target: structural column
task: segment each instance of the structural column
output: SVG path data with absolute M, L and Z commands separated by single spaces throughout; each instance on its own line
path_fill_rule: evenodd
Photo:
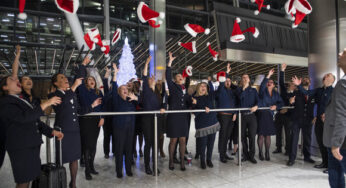
M 166 64 L 166 23 L 165 19 L 159 28 L 149 28 L 149 50 L 150 54 L 152 57 L 150 64 L 150 75 L 155 75 L 156 79 L 160 79 L 161 81 L 164 75 Z M 149 7 L 158 12 L 166 12 L 166 0 L 151 0 Z

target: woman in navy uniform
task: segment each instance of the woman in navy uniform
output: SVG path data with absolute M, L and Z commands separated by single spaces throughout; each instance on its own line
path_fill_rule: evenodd
M 49 137 L 57 136 L 60 141 L 63 137 L 63 133 L 54 130 L 39 120 L 40 116 L 44 115 L 43 110 L 52 105 L 60 104 L 61 100 L 59 97 L 55 97 L 35 107 L 25 100 L 23 99 L 21 85 L 17 76 L 19 62 L 20 48 L 21 47 L 17 46 L 17 53 L 15 61 L 12 68 L 13 71 L 11 76 L 7 76 L 0 80 L 0 86 L 1 95 L 0 106 L 1 104 L 0 112 L 1 122 L 5 124 L 2 125 L 5 129 L 5 148 L 8 152 L 16 185 L 17 188 L 28 188 L 31 181 L 38 177 L 41 172 L 40 147 L 42 143 L 41 133 Z
M 40 99 L 33 94 L 33 83 L 32 79 L 28 76 L 22 76 L 20 80 L 22 87 L 22 95 L 26 101 L 27 101 L 32 105 L 35 107 L 40 105 L 41 102 Z
M 76 93 L 75 92 L 78 86 L 82 83 L 83 79 L 81 78 L 76 79 L 73 85 L 70 87 L 67 77 L 64 74 L 58 73 L 53 76 L 51 80 L 52 84 L 57 90 L 53 93 L 49 94 L 49 98 L 56 96 L 60 97 L 62 101 L 59 105 L 53 107 L 56 114 L 54 126 L 56 127 L 60 127 L 65 136 L 65 138 L 62 144 L 62 163 L 69 163 L 71 178 L 70 187 L 76 187 L 76 179 L 78 168 L 78 160 L 81 156 L 81 146 L 80 129 L 78 119 L 78 114 L 82 115 L 92 111 L 92 107 L 90 106 L 87 108 L 80 108 Z M 55 156 L 59 156 L 59 148 L 56 144 L 57 151 Z M 101 101 L 96 99 L 97 103 L 92 106 L 97 106 Z M 59 157 L 56 158 L 59 159 Z
M 115 137 L 114 143 L 116 144 L 115 148 L 116 158 L 116 171 L 118 179 L 123 177 L 122 171 L 123 163 L 123 157 L 125 153 L 125 164 L 126 172 L 127 176 L 133 176 L 131 168 L 131 161 L 133 158 L 133 149 L 132 145 L 135 125 L 135 115 L 117 115 L 119 116 L 114 116 L 113 121 L 113 134 Z M 112 86 L 113 104 L 113 108 L 115 112 L 135 112 L 136 108 L 138 97 L 133 94 L 134 93 L 129 93 L 127 86 L 125 85 L 118 87 L 117 82 L 117 74 L 119 70 L 115 64 L 113 64 L 114 72 Z
M 80 131 L 82 144 L 82 155 L 84 156 L 85 168 L 85 176 L 87 180 L 91 180 L 92 178 L 91 174 L 97 175 L 98 173 L 95 169 L 94 165 L 94 161 L 96 153 L 96 149 L 97 141 L 99 134 L 100 128 L 104 123 L 104 118 L 97 116 L 79 116 Z M 78 88 L 78 97 L 81 108 L 86 109 L 92 107 L 92 112 L 102 112 L 102 107 L 101 103 L 103 96 L 101 92 L 97 87 L 95 78 L 91 76 L 87 76 L 87 72 L 86 67 L 91 61 L 87 56 L 82 63 L 76 71 L 76 78 L 83 78 L 84 80 L 82 84 Z
M 177 114 L 170 113 L 167 117 L 167 135 L 170 139 L 169 148 L 169 169 L 174 170 L 173 158 L 174 154 L 175 147 L 179 139 L 180 162 L 181 164 L 181 170 L 185 172 L 185 165 L 184 156 L 186 144 L 186 138 L 188 135 L 189 130 L 188 129 L 188 114 L 184 113 L 175 113 Z M 176 57 L 173 57 L 171 52 L 169 52 L 169 61 L 167 65 L 166 72 L 166 79 L 169 91 L 170 94 L 168 98 L 169 110 L 186 110 L 191 103 L 191 97 L 188 95 L 184 85 L 183 84 L 183 78 L 181 74 L 177 74 L 174 78 L 175 82 L 172 81 L 172 76 L 171 65 L 173 61 Z
M 153 111 L 160 110 L 163 114 L 165 110 L 162 101 L 162 96 L 155 94 L 155 86 L 156 84 L 155 77 L 148 78 L 148 67 L 151 59 L 150 55 L 146 61 L 145 66 L 143 70 L 143 90 L 142 94 L 143 108 L 144 111 Z M 145 143 L 144 152 L 145 172 L 149 175 L 153 174 L 149 164 L 150 162 L 150 150 L 152 150 L 153 169 L 155 168 L 154 164 L 155 164 L 154 158 L 158 154 L 153 152 L 155 151 L 154 147 L 154 137 L 155 133 L 154 128 L 154 115 L 147 114 L 142 116 L 142 128 L 144 135 Z M 159 141 L 159 132 L 160 128 L 158 124 L 157 129 L 157 135 Z
M 195 135 L 197 144 L 197 152 L 200 156 L 200 160 L 201 168 L 204 169 L 206 168 L 206 161 L 209 168 L 213 168 L 213 164 L 211 160 L 215 138 L 216 132 L 220 130 L 220 125 L 217 119 L 216 112 L 209 112 L 209 110 L 214 108 L 215 96 L 214 89 L 210 79 L 209 82 L 209 93 L 207 83 L 203 82 L 198 84 L 196 89 L 196 93 L 192 99 L 192 107 L 195 109 L 205 109 L 207 112 L 199 112 L 195 113 L 195 125 L 196 131 Z M 207 151 L 207 158 L 205 162 L 206 149 Z
M 270 107 L 270 110 L 264 110 L 258 111 L 258 128 L 257 132 L 258 136 L 259 158 L 260 160 L 264 160 L 262 151 L 264 141 L 265 143 L 265 158 L 268 162 L 270 160 L 270 156 L 269 152 L 271 141 L 271 136 L 276 134 L 276 131 L 273 116 L 274 118 L 274 111 L 280 109 L 284 104 L 284 103 L 278 92 L 275 89 L 274 81 L 270 77 L 274 74 L 274 69 L 271 69 L 268 74 L 266 78 L 261 83 L 259 92 L 260 104 L 261 107 Z

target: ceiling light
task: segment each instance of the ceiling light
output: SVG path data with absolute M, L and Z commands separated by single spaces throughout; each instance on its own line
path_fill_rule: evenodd
M 53 22 L 54 20 L 54 18 L 47 18 L 47 21 L 49 21 Z
M 89 26 L 89 23 L 87 22 L 82 23 L 86 26 Z
M 1 38 L 7 38 L 9 36 L 5 35 L 0 35 Z
M 10 17 L 14 17 L 14 14 L 10 13 L 8 13 L 7 16 Z
M 101 6 L 101 3 L 95 2 L 91 3 L 95 6 Z
M 25 36 L 18 36 L 18 38 L 23 39 L 25 39 Z
M 3 21 L 1 22 L 10 22 L 10 20 L 6 18 L 1 20 Z
M 60 27 L 60 25 L 59 24 L 55 24 L 52 26 L 56 27 Z
M 23 24 L 26 23 L 22 20 L 17 20 L 17 23 Z
M 40 40 L 45 40 L 45 38 L 40 38 Z
M 47 24 L 45 23 L 40 23 L 40 26 L 47 26 Z

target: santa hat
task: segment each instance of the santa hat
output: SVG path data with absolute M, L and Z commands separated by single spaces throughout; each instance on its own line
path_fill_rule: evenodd
M 270 5 L 264 5 L 263 2 L 264 4 L 264 0 L 251 0 L 252 3 L 256 3 L 258 6 L 258 10 L 255 10 L 254 13 L 256 15 L 258 15 L 260 12 L 262 8 L 263 7 L 268 9 L 269 10 L 270 9 Z
M 259 34 L 259 30 L 255 27 L 250 27 L 243 31 L 240 28 L 239 24 L 241 21 L 241 19 L 237 17 L 234 23 L 232 34 L 229 41 L 237 43 L 241 42 L 246 39 L 245 38 L 244 33 L 249 32 L 251 32 L 255 38 L 257 38 Z
M 214 51 L 211 47 L 211 46 L 210 42 L 207 42 L 207 46 L 209 49 L 210 54 L 213 56 L 213 60 L 216 61 L 217 61 L 218 55 L 219 55 L 218 52 Z
M 189 77 L 192 76 L 192 68 L 193 70 L 192 66 L 187 66 L 184 70 L 182 74 L 183 78 Z
M 87 33 L 92 41 L 94 42 L 101 47 L 103 46 L 101 36 L 97 27 L 95 27 L 90 29 L 89 29 Z
M 288 0 L 285 4 L 285 9 L 286 13 L 291 15 L 296 13 L 296 9 L 295 9 L 294 5 L 293 5 L 295 0 Z
M 103 47 L 102 45 L 101 50 L 103 53 L 104 51 L 105 57 L 109 57 L 110 47 L 110 41 L 108 40 L 103 40 L 102 43 Z
M 60 9 L 62 11 L 67 12 L 65 13 L 70 13 L 75 14 L 77 11 L 79 7 L 79 0 L 55 0 L 55 2 L 59 10 Z
M 198 33 L 203 33 L 207 35 L 210 33 L 210 29 L 208 28 L 203 28 L 202 26 L 195 24 L 190 24 L 188 23 L 184 25 L 185 30 L 194 37 L 196 37 Z
M 306 15 L 311 13 L 312 12 L 312 8 L 310 4 L 307 0 L 295 0 L 293 4 L 294 8 L 295 6 L 296 11 L 294 23 L 293 22 L 292 28 L 296 28 L 302 21 Z
M 197 52 L 196 47 L 196 41 L 194 41 L 186 43 L 178 42 L 178 45 L 183 47 L 188 50 L 194 53 L 195 53 Z
M 25 13 L 24 12 L 24 11 L 26 0 L 19 0 L 19 11 L 18 18 L 24 20 L 27 18 L 27 14 Z
M 94 50 L 96 47 L 96 46 L 95 42 L 91 39 L 89 34 L 87 32 L 84 36 L 84 39 L 86 43 L 90 50 Z
M 157 21 L 158 16 L 159 17 L 163 19 L 165 16 L 165 14 L 163 13 L 159 13 L 149 8 L 148 5 L 143 2 L 140 2 L 137 8 L 137 13 L 139 20 L 143 23 L 144 23 L 148 22 L 151 27 L 156 28 L 160 27 L 160 24 L 162 24 L 162 21 Z M 158 24 L 155 23 L 158 22 Z
M 119 28 L 117 28 L 113 36 L 112 41 L 112 45 L 113 45 L 118 42 L 118 41 L 121 37 L 121 29 Z
M 217 73 L 217 81 L 221 82 L 225 82 L 226 80 L 226 73 L 223 71 L 221 71 Z

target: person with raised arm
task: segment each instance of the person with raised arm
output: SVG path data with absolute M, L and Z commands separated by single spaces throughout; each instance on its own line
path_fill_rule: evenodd
M 220 125 L 218 121 L 216 116 L 216 112 L 210 112 L 210 109 L 214 109 L 215 95 L 214 89 L 211 80 L 208 80 L 208 83 L 202 82 L 198 84 L 196 90 L 195 94 L 192 99 L 192 109 L 205 109 L 206 112 L 198 112 L 194 113 L 195 117 L 195 123 L 196 133 L 195 133 L 197 148 L 197 152 L 200 157 L 200 165 L 202 169 L 206 169 L 206 165 L 211 168 L 213 167 L 212 158 L 212 154 L 215 140 L 216 132 L 220 130 Z M 208 84 L 209 86 L 209 92 L 208 89 Z M 207 157 L 205 156 L 207 152 Z
M 330 101 L 333 90 L 333 84 L 335 81 L 335 77 L 332 73 L 329 73 L 325 74 L 322 81 L 323 81 L 323 86 L 315 89 L 312 89 L 304 88 L 302 84 L 302 79 L 298 79 L 296 75 L 292 78 L 292 82 L 296 85 L 299 87 L 298 88 L 303 94 L 315 99 L 315 102 L 317 106 L 317 113 L 315 118 L 314 116 L 313 122 L 315 125 L 315 132 L 316 138 L 318 143 L 322 158 L 322 163 L 313 167 L 318 168 L 328 168 L 328 154 L 327 149 L 323 144 L 323 130 L 325 118 L 325 110 L 327 105 Z M 324 170 L 324 173 L 327 173 L 327 170 Z
M 280 109 L 285 105 L 279 93 L 275 90 L 275 86 L 274 81 L 271 77 L 274 73 L 274 69 L 271 69 L 268 74 L 261 83 L 259 91 L 260 107 L 270 107 L 270 110 L 262 110 L 258 111 L 258 127 L 257 132 L 258 136 L 259 160 L 264 160 L 270 161 L 270 151 L 269 153 L 271 142 L 271 136 L 276 134 L 276 131 L 274 123 L 274 119 L 275 111 Z M 265 158 L 262 153 L 263 149 L 263 143 L 265 146 Z
M 186 142 L 186 138 L 189 132 L 188 127 L 189 127 L 188 116 L 191 114 L 183 113 L 171 113 L 167 115 L 167 135 L 170 139 L 169 148 L 169 169 L 174 170 L 173 158 L 176 145 L 179 139 L 180 164 L 180 169 L 183 171 L 186 171 L 184 158 L 185 152 Z M 174 82 L 172 79 L 172 72 L 171 67 L 172 63 L 176 57 L 173 57 L 173 53 L 169 52 L 169 61 L 166 68 L 166 80 L 168 87 L 169 91 L 169 95 L 168 100 L 169 110 L 187 110 L 191 103 L 191 98 L 188 94 L 185 87 L 183 78 L 181 74 L 176 74 L 174 77 Z
M 65 136 L 64 142 L 62 142 L 62 164 L 69 163 L 71 179 L 69 186 L 75 188 L 76 186 L 76 178 L 78 170 L 78 161 L 81 157 L 81 145 L 80 128 L 78 119 L 78 115 L 83 115 L 89 112 L 94 108 L 101 104 L 101 100 L 97 99 L 90 105 L 83 108 L 80 107 L 76 92 L 77 88 L 82 84 L 83 78 L 76 79 L 71 87 L 67 78 L 64 74 L 57 73 L 52 76 L 51 81 L 52 85 L 57 89 L 47 97 L 51 98 L 56 96 L 60 97 L 62 101 L 61 104 L 54 106 L 53 108 L 56 113 L 54 127 L 60 127 Z M 59 159 L 60 149 L 56 141 L 56 153 L 57 159 Z M 60 162 L 59 160 L 56 162 Z
M 135 115 L 118 115 L 113 117 L 113 134 L 115 138 L 114 144 L 116 144 L 115 148 L 116 160 L 116 171 L 118 179 L 123 177 L 122 171 L 124 159 L 123 158 L 125 154 L 125 167 L 127 176 L 133 176 L 131 168 L 131 162 L 133 158 L 133 149 L 132 145 L 135 125 Z M 134 93 L 129 93 L 127 85 L 122 85 L 118 87 L 117 80 L 117 75 L 118 71 L 117 65 L 113 62 L 113 71 L 114 73 L 112 81 L 112 89 L 113 107 L 113 111 L 118 112 L 135 112 L 138 98 Z
M 99 116 L 79 116 L 79 121 L 81 138 L 82 150 L 82 155 L 84 156 L 85 168 L 85 176 L 86 180 L 91 180 L 92 178 L 91 174 L 96 175 L 99 173 L 95 169 L 94 165 L 94 161 L 96 153 L 97 140 L 100 132 L 100 128 L 104 123 L 104 118 Z M 93 107 L 90 112 L 99 112 L 103 111 L 102 102 L 103 94 L 98 88 L 96 83 L 96 79 L 92 76 L 88 76 L 87 73 L 86 67 L 91 61 L 89 57 L 85 57 L 82 63 L 75 72 L 76 72 L 76 78 L 82 78 L 83 80 L 82 84 L 78 86 L 78 97 L 81 108 L 88 109 L 95 100 L 99 105 Z
M 143 110 L 146 111 L 154 111 L 159 110 L 163 113 L 165 112 L 165 108 L 161 96 L 156 94 L 155 91 L 156 82 L 154 76 L 148 77 L 148 67 L 152 56 L 149 56 L 146 61 L 143 71 L 143 94 L 142 92 Z M 145 144 L 144 149 L 144 156 L 145 170 L 146 174 L 150 175 L 154 173 L 153 172 L 150 167 L 150 149 L 152 152 L 153 170 L 155 167 L 155 155 L 158 154 L 153 151 L 155 151 L 154 146 L 154 137 L 155 133 L 154 128 L 154 115 L 147 114 L 142 116 L 142 128 L 144 135 Z M 157 127 L 157 139 L 158 141 L 160 136 L 159 131 L 161 128 Z
M 219 134 L 219 140 L 218 145 L 220 156 L 220 160 L 222 163 L 226 163 L 227 161 L 232 159 L 231 157 L 227 155 L 227 144 L 231 134 L 232 134 L 235 118 L 236 120 L 236 112 L 232 111 L 228 111 L 224 112 L 219 112 L 219 120 L 221 127 Z M 226 77 L 221 77 L 220 75 L 219 80 L 220 84 L 218 88 L 216 93 L 217 101 L 217 107 L 220 108 L 236 108 L 236 97 L 235 92 L 231 87 L 232 83 L 230 77 L 229 79 L 229 74 L 231 70 L 230 63 L 227 63 Z
M 36 106 L 31 105 L 28 101 L 25 100 L 21 94 L 22 90 L 18 77 L 18 68 L 20 52 L 20 46 L 17 46 L 16 58 L 12 66 L 12 75 L 6 76 L 0 80 L 0 95 L 1 93 L 0 105 L 1 137 L 1 144 L 3 149 L 7 151 L 10 159 L 13 174 L 16 185 L 17 188 L 29 188 L 30 182 L 40 176 L 41 172 L 40 147 L 43 142 L 41 136 L 43 134 L 48 137 L 56 136 L 60 141 L 64 136 L 64 134 L 51 128 L 40 120 L 40 116 L 44 115 L 44 110 L 52 105 L 57 105 L 61 103 L 61 99 L 57 97 L 52 98 Z
M 257 111 L 259 103 L 258 93 L 256 89 L 251 87 L 249 75 L 243 74 L 241 80 L 241 85 L 237 88 L 236 92 L 238 99 L 238 108 L 252 108 L 247 111 L 242 111 L 241 124 L 239 128 L 241 128 L 242 135 L 241 136 L 243 148 L 243 157 L 242 161 L 248 160 L 256 165 L 257 162 L 254 157 L 255 153 L 255 140 L 257 128 L 257 119 L 254 113 Z

